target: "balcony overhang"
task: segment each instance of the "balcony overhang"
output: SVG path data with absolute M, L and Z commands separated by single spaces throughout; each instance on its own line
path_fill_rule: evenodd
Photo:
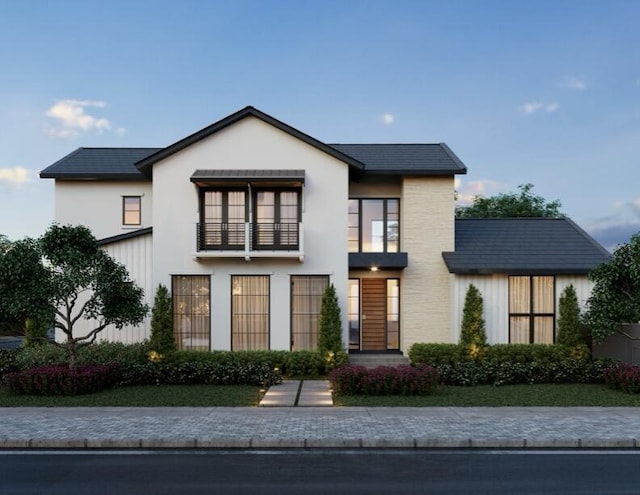
M 194 171 L 190 178 L 191 182 L 201 186 L 218 185 L 238 185 L 255 184 L 276 185 L 297 186 L 301 187 L 304 183 L 305 179 L 305 170 L 299 170 L 278 169 L 264 170 L 251 169 L 243 170 L 209 170 L 199 169 Z
M 376 270 L 402 270 L 408 266 L 408 254 L 405 252 L 391 253 L 349 253 L 349 269 L 353 270 L 357 269 Z

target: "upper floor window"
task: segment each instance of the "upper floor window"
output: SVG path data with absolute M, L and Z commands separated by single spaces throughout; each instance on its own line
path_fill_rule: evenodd
M 250 196 L 247 189 L 200 189 L 200 223 L 198 232 L 200 249 L 243 250 L 250 240 L 252 250 L 296 250 L 299 245 L 299 224 L 301 220 L 300 197 L 300 188 L 266 189 L 255 189 Z
M 132 226 L 141 225 L 141 196 L 123 196 L 123 203 L 122 224 L 128 226 Z
M 399 199 L 350 199 L 348 214 L 348 244 L 349 252 L 400 252 Z

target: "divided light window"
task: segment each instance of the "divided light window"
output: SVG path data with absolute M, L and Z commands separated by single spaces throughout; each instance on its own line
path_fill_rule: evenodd
M 510 343 L 537 343 L 550 344 L 554 343 L 555 311 L 555 283 L 553 276 L 509 276 L 509 321 Z
M 247 220 L 248 208 L 246 201 L 246 190 L 201 190 L 201 221 L 199 235 L 199 245 L 205 249 L 226 249 L 243 250 L 245 243 L 245 224 Z
M 231 307 L 232 317 L 232 350 L 269 350 L 270 292 L 270 281 L 269 276 L 231 276 L 231 289 L 232 303 Z
M 141 196 L 123 196 L 122 220 L 122 224 L 128 226 L 132 226 L 141 225 Z
M 254 243 L 255 249 L 297 249 L 299 241 L 298 230 L 301 216 L 299 205 L 300 189 L 283 189 L 281 190 L 256 190 L 254 198 L 255 211 L 254 230 Z
M 177 349 L 210 350 L 210 276 L 172 276 L 172 292 L 174 333 Z
M 306 350 L 316 350 L 318 343 L 319 327 L 322 299 L 325 291 L 329 285 L 329 276 L 320 275 L 316 276 L 291 276 L 291 351 Z
M 348 214 L 348 240 L 349 252 L 399 252 L 400 233 L 399 228 L 399 199 L 350 199 Z

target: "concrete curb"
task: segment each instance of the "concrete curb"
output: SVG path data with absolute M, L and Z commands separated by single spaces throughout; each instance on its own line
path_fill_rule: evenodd
M 49 449 L 224 449 L 530 449 L 640 449 L 640 442 L 636 439 L 518 439 L 500 438 L 456 439 L 434 438 L 406 439 L 242 439 L 199 439 L 195 438 L 179 439 L 52 439 L 38 438 L 40 439 L 0 439 L 0 450 Z

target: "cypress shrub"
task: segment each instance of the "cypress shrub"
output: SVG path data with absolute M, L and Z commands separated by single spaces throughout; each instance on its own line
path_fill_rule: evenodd
M 479 290 L 471 283 L 466 294 L 461 329 L 460 344 L 464 346 L 478 348 L 484 348 L 487 344 L 485 328 L 485 323 L 483 317 L 483 300 Z
M 322 299 L 321 308 L 319 334 L 318 350 L 324 355 L 335 355 L 340 353 L 344 348 L 342 340 L 342 326 L 340 310 L 336 293 L 335 288 L 332 283 L 325 291 Z
M 171 298 L 168 290 L 164 285 L 160 284 L 157 289 L 152 310 L 150 345 L 151 349 L 161 354 L 169 353 L 176 350 L 176 346 L 173 331 L 173 316 L 171 302 Z
M 576 294 L 575 289 L 573 285 L 568 285 L 560 296 L 559 306 L 557 344 L 573 347 L 584 345 L 585 341 L 583 337 L 582 328 L 580 320 L 580 311 Z

